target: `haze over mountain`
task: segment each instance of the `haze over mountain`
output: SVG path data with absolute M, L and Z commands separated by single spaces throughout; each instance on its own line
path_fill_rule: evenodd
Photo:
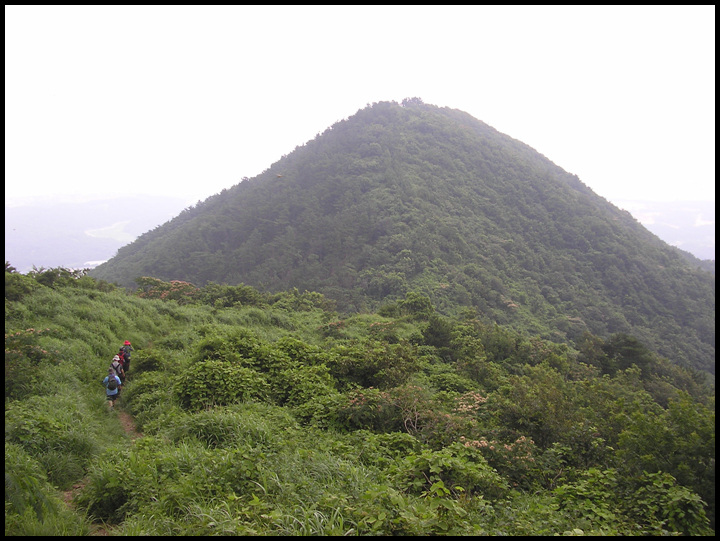
M 217 194 L 120 249 L 117 256 L 90 272 L 94 277 L 133 287 L 135 277 L 150 276 L 164 280 L 185 280 L 200 286 L 209 282 L 250 285 L 274 292 L 291 288 L 321 292 L 345 312 L 375 310 L 415 292 L 428 296 L 439 312 L 451 314 L 468 307 L 489 319 L 558 341 L 580 341 L 586 332 L 600 336 L 629 332 L 673 360 L 714 372 L 714 273 L 701 270 L 702 262 L 658 239 L 629 214 L 600 197 L 578 179 L 526 145 L 457 110 L 426 105 L 414 97 L 401 103 L 383 102 L 366 107 L 280 159 L 261 174 Z

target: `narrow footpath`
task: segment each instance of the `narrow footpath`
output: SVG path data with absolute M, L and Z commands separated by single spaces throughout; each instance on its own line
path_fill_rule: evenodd
M 118 410 L 118 416 L 122 426 L 125 432 L 130 436 L 133 441 L 139 437 L 142 437 L 142 434 L 138 432 L 135 425 L 134 420 L 130 414 L 122 410 Z
M 137 431 L 133 417 L 128 413 L 116 408 L 117 415 L 123 429 L 130 437 L 133 441 L 143 435 Z M 74 497 L 85 485 L 87 481 L 84 480 L 72 486 L 70 490 L 64 491 L 62 495 L 63 499 L 68 506 L 72 507 Z M 90 536 L 110 536 L 109 532 L 102 525 L 94 524 Z

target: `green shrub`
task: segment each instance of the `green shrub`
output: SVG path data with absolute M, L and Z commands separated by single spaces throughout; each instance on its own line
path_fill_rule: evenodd
M 375 433 L 365 430 L 357 430 L 347 435 L 346 439 L 348 443 L 347 452 L 365 465 L 383 470 L 406 457 L 420 452 L 423 446 L 414 436 L 403 432 Z
M 441 372 L 430 375 L 428 379 L 430 384 L 438 391 L 449 391 L 461 393 L 478 389 L 479 385 L 471 379 L 453 372 Z
M 253 368 L 262 373 L 277 373 L 292 367 L 293 365 L 288 355 L 273 345 L 262 343 L 257 347 L 253 353 L 250 361 Z
M 644 472 L 639 479 L 624 480 L 632 487 L 624 501 L 625 505 L 625 511 L 635 523 L 643 527 L 645 532 L 650 535 L 662 535 L 668 532 L 680 533 L 687 536 L 693 535 L 702 536 L 714 535 L 705 512 L 705 504 L 699 496 L 684 486 L 680 486 L 672 476 L 666 473 L 650 473 Z
M 173 351 L 182 351 L 187 345 L 185 340 L 180 336 L 174 334 L 172 335 L 163 337 L 157 340 L 154 344 L 157 348 L 162 349 Z M 134 361 L 134 355 L 133 358 Z
M 663 387 L 656 397 L 644 391 L 641 369 L 619 370 L 614 378 L 576 363 L 571 353 L 496 325 L 458 324 L 426 313 L 422 299 L 410 296 L 393 311 L 394 322 L 364 312 L 345 319 L 319 310 L 311 295 L 279 295 L 274 309 L 233 305 L 229 308 L 136 298 L 123 291 L 106 291 L 51 273 L 39 277 L 52 287 L 13 278 L 6 293 L 6 535 L 84 535 L 88 530 L 84 515 L 111 523 L 111 535 L 604 535 L 709 535 L 714 522 L 714 390 L 688 372 L 678 387 L 673 371 L 655 375 Z M 145 346 L 134 353 L 131 377 L 114 412 L 108 413 L 101 384 L 110 358 L 125 337 Z M 130 440 L 122 431 L 118 418 L 128 411 L 146 436 Z M 87 485 L 70 507 L 61 501 L 59 492 L 87 480 Z M 693 392 L 680 402 L 680 388 Z M 299 313 L 289 306 L 302 300 Z
M 205 360 L 215 360 L 236 361 L 240 359 L 249 359 L 254 357 L 255 353 L 261 342 L 255 333 L 249 329 L 226 326 L 209 326 L 203 330 L 203 336 L 194 345 L 196 353 L 195 358 L 200 361 Z
M 366 491 L 355 505 L 350 509 L 351 517 L 357 525 L 358 535 L 388 535 L 411 536 L 446 535 L 466 535 L 474 529 L 467 519 L 467 513 L 461 505 L 450 497 L 440 481 L 421 496 L 406 494 L 386 485 L 377 484 Z
M 211 360 L 198 362 L 178 376 L 175 391 L 183 407 L 193 411 L 218 405 L 226 405 L 238 402 L 256 400 L 261 401 L 266 399 L 270 392 L 270 388 L 264 376 L 249 368 L 222 361 Z
M 673 477 L 664 473 L 644 474 L 638 479 L 621 478 L 615 468 L 602 471 L 591 467 L 575 482 L 561 485 L 553 491 L 561 511 L 574 519 L 576 527 L 588 532 L 625 535 L 630 532 L 645 535 L 666 535 L 670 534 L 695 535 L 713 535 L 702 500 L 689 489 L 678 485 Z
M 37 281 L 30 277 L 22 274 L 5 272 L 5 299 L 8 301 L 21 301 L 28 296 L 42 287 Z
M 319 396 L 295 407 L 292 410 L 295 417 L 307 425 L 311 425 L 317 428 L 328 429 L 343 431 L 347 431 L 347 424 L 344 420 L 340 418 L 340 414 L 347 401 L 346 396 L 342 393 L 333 390 Z
M 130 412 L 137 415 L 146 407 L 150 407 L 172 395 L 173 390 L 179 377 L 178 373 L 171 371 L 149 371 L 134 375 L 131 381 L 123 388 L 122 393 L 124 402 L 128 405 Z M 143 400 L 143 408 L 139 407 L 137 402 Z
M 298 364 L 281 371 L 271 378 L 273 394 L 277 399 L 279 405 L 299 406 L 325 395 L 335 393 L 335 381 L 326 366 L 304 366 Z
M 369 388 L 374 387 L 386 389 L 406 383 L 414 373 L 418 371 L 420 367 L 418 352 L 416 348 L 408 343 L 391 344 L 369 340 L 337 346 L 330 351 L 327 363 L 333 376 L 346 387 L 356 386 Z
M 17 399 L 26 397 L 40 392 L 37 383 L 42 370 L 54 371 L 61 362 L 61 357 L 59 352 L 55 350 L 50 350 L 44 347 L 45 337 L 58 334 L 49 328 L 41 329 L 29 328 L 24 330 L 12 331 L 5 334 L 5 399 Z
M 173 358 L 178 354 L 169 352 L 163 349 L 155 349 L 153 348 L 135 352 L 132 356 L 131 363 L 131 367 L 133 378 L 144 372 L 161 370 L 166 365 L 172 372 L 174 367 Z
M 338 392 L 331 389 L 325 394 L 297 405 L 292 408 L 293 413 L 300 421 L 320 427 L 326 427 L 335 426 L 336 417 L 333 415 L 334 409 L 333 405 L 337 398 L 342 395 Z
M 399 411 L 392 405 L 390 392 L 371 388 L 348 391 L 343 402 L 338 405 L 337 416 L 340 425 L 351 430 L 364 429 L 381 432 L 389 432 L 403 429 Z
M 145 433 L 156 433 L 165 425 L 166 417 L 176 415 L 180 410 L 174 390 L 179 377 L 172 371 L 154 371 L 152 372 L 145 372 L 132 377 L 131 381 L 124 387 L 121 396 L 122 404 L 130 413 L 134 415 L 137 429 Z
M 346 401 L 340 404 L 337 413 L 339 422 L 344 426 L 351 429 L 366 429 L 378 432 L 404 431 L 414 435 L 422 431 L 428 419 L 432 417 L 430 394 L 427 390 L 415 385 L 408 384 L 386 390 L 381 390 L 370 387 L 366 389 L 357 389 L 346 393 Z
M 283 336 L 275 342 L 274 346 L 278 350 L 286 354 L 290 360 L 295 361 L 304 365 L 314 365 L 324 363 L 327 357 L 322 348 L 308 344 L 299 339 L 289 336 Z
M 226 407 L 218 407 L 213 409 L 190 413 L 183 412 L 177 415 L 167 419 L 163 433 L 174 442 L 194 439 L 211 448 L 231 448 L 235 446 L 247 445 L 252 447 L 271 448 L 278 444 L 277 436 L 274 432 L 275 427 L 263 416 L 249 411 L 245 408 L 240 411 Z
M 503 497 L 507 492 L 508 488 L 505 480 L 489 465 L 487 461 L 477 449 L 466 447 L 458 442 L 438 451 L 426 450 L 407 456 L 393 468 L 395 483 L 402 489 L 411 493 L 420 493 L 430 491 L 435 483 L 441 482 L 454 494 L 464 493 L 470 495 L 484 496 L 486 499 L 493 500 Z

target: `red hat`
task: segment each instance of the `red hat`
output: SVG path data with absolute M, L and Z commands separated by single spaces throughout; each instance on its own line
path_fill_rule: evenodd
M 124 345 L 131 345 L 131 342 L 127 340 L 124 342 Z

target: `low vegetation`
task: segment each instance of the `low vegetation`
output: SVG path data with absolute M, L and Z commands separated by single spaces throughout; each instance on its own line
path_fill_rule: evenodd
M 268 294 L 249 286 L 195 285 L 144 277 L 135 293 L 68 269 L 43 269 L 24 275 L 5 263 L 5 535 L 87 535 L 100 529 L 112 535 L 715 535 L 714 385 L 705 373 L 677 365 L 631 334 L 617 333 L 606 339 L 586 333 L 573 348 L 501 326 L 471 308 L 453 317 L 439 315 L 428 297 L 415 291 L 372 312 L 341 316 L 321 293 L 293 290 Z M 101 383 L 114 352 L 128 338 L 136 350 L 116 411 L 108 411 Z M 121 428 L 119 412 L 132 414 L 142 437 L 132 437 Z

